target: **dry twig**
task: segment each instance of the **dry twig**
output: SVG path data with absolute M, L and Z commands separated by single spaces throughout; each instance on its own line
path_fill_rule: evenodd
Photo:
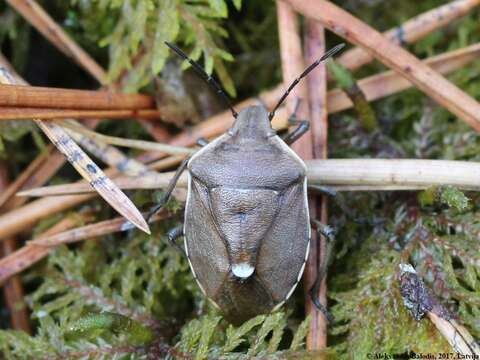
M 81 48 L 63 31 L 63 29 L 54 22 L 47 12 L 45 12 L 34 0 L 7 0 L 7 2 L 21 14 L 31 24 L 53 44 L 59 48 L 63 53 L 72 58 L 89 72 L 96 80 L 102 84 L 107 83 L 107 76 L 104 70 Z
M 155 151 L 173 155 L 183 154 L 187 155 L 192 153 L 196 150 L 190 148 L 170 145 L 147 141 L 122 138 L 104 135 L 90 130 L 77 123 L 69 121 L 65 121 L 60 123 L 62 127 L 71 130 L 76 133 L 84 135 L 91 139 L 95 139 L 107 144 L 140 149 L 144 150 Z
M 109 204 L 121 214 L 145 232 L 150 233 L 148 225 L 136 207 L 124 193 L 119 189 L 114 184 L 103 172 L 81 149 L 68 135 L 62 128 L 54 124 L 44 122 L 35 118 L 35 122 L 50 140 L 84 178 L 88 180 L 90 183 Z M 22 84 L 23 80 L 16 77 L 5 68 L 0 68 L 0 83 L 7 84 Z
M 78 217 L 78 219 L 66 218 L 68 227 L 59 228 L 50 230 L 40 235 L 39 237 L 27 242 L 25 246 L 6 257 L 0 261 L 0 284 L 7 280 L 12 276 L 30 267 L 48 255 L 49 251 L 53 248 L 63 244 L 76 242 L 88 239 L 93 239 L 97 237 L 117 232 L 126 231 L 132 229 L 133 225 L 122 217 L 91 224 L 71 229 L 73 227 L 84 221 L 86 217 Z M 151 218 L 152 222 L 167 218 L 170 214 L 164 211 Z
M 25 246 L 0 260 L 0 284 L 3 284 L 5 280 L 29 267 L 46 256 L 51 249 L 46 247 L 33 245 Z M 77 216 L 75 217 L 67 217 L 63 219 L 58 223 L 42 234 L 45 236 L 50 235 L 64 231 L 77 225 L 81 219 L 81 217 Z
M 432 32 L 449 24 L 454 20 L 465 15 L 472 9 L 480 4 L 480 0 L 456 0 L 423 13 L 407 21 L 399 26 L 387 31 L 382 34 L 385 38 L 394 43 L 401 45 L 416 42 Z M 344 66 L 353 71 L 374 60 L 374 57 L 365 50 L 359 47 L 357 47 L 345 52 L 336 60 Z
M 4 285 L 3 290 L 6 306 L 9 310 L 11 327 L 17 330 L 22 330 L 29 334 L 31 333 L 31 329 L 29 321 L 29 315 L 25 304 L 23 284 L 20 277 L 16 276 L 8 280 Z M 14 252 L 17 247 L 17 239 L 12 237 L 13 238 L 8 238 L 0 244 L 0 256 L 3 257 L 7 256 Z M 7 169 L 5 163 L 0 163 L 0 191 L 7 187 L 8 183 L 8 178 Z
M 306 67 L 303 60 L 304 56 L 302 49 L 297 16 L 292 9 L 290 5 L 282 1 L 277 1 L 277 11 L 278 27 L 284 84 L 290 84 L 303 72 Z M 305 269 L 304 275 L 306 312 L 312 316 L 312 321 L 307 338 L 307 349 L 311 350 L 326 347 L 326 324 L 324 319 L 317 311 L 310 298 L 309 290 L 315 281 L 320 264 L 320 249 L 318 245 L 319 241 L 318 237 L 313 234 L 310 244 L 310 254 Z M 291 115 L 301 100 L 296 116 L 300 119 L 310 119 L 310 113 L 311 105 L 306 82 L 300 82 L 287 99 L 287 109 Z M 309 131 L 291 146 L 304 160 L 314 158 L 314 140 L 319 140 L 318 127 L 317 132 Z M 318 217 L 318 211 L 320 204 L 314 196 L 309 198 L 310 217 L 314 219 Z M 321 114 L 316 114 L 316 120 L 322 121 Z
M 368 101 L 373 101 L 396 93 L 411 87 L 412 83 L 408 80 L 400 75 L 395 71 L 387 71 L 359 80 L 357 83 Z M 422 62 L 441 74 L 447 74 L 461 68 L 471 62 L 479 58 L 480 52 L 480 44 L 478 43 L 473 45 L 428 58 Z M 334 89 L 328 92 L 328 113 L 334 113 L 348 109 L 353 106 L 352 102 L 347 95 L 340 89 Z
M 318 68 L 307 77 L 308 92 L 311 118 L 310 119 L 310 129 L 312 136 L 312 142 L 313 158 L 318 159 L 327 159 L 328 132 L 327 89 L 327 73 L 325 63 L 321 63 Z M 309 64 L 313 63 L 325 53 L 325 32 L 323 27 L 319 24 L 308 19 L 305 23 L 305 50 L 307 62 Z M 307 295 L 306 308 L 306 312 L 312 316 L 311 328 L 307 336 L 307 347 L 310 349 L 321 349 L 326 347 L 327 331 L 327 325 L 323 314 L 317 311 L 309 297 Z M 307 266 L 305 271 L 312 273 L 305 277 L 305 283 L 309 285 L 309 280 L 316 278 L 320 268 L 326 268 L 323 265 L 327 262 L 326 255 L 326 241 L 325 237 L 317 235 L 319 240 L 314 243 L 312 242 L 310 252 L 310 262 L 311 268 Z M 317 215 L 322 223 L 328 223 L 328 215 L 327 200 L 326 195 L 316 199 L 317 210 Z M 318 295 L 321 303 L 327 308 L 327 298 L 326 275 L 320 286 Z
M 151 109 L 155 109 L 155 102 L 153 98 L 149 96 L 141 94 L 125 94 L 102 90 L 98 91 L 86 90 L 66 89 L 4 84 L 0 86 L 0 106 L 13 107 L 23 107 L 42 108 L 73 109 L 102 110 L 128 110 Z
M 400 291 L 405 305 L 414 319 L 420 321 L 426 313 L 428 317 L 450 344 L 455 352 L 458 354 L 457 358 L 478 358 L 480 355 L 480 347 L 465 327 L 459 324 L 445 306 L 438 301 L 429 288 L 427 288 L 414 269 L 410 264 L 400 264 L 398 278 L 400 285 Z
M 136 118 L 141 119 L 160 119 L 160 113 L 156 110 L 150 109 L 128 110 L 79 110 L 61 109 L 39 108 L 28 108 L 0 107 L 0 120 L 28 120 L 34 118 L 40 118 L 46 120 L 75 118 L 84 119 L 97 119 L 102 118 L 115 119 L 119 120 Z
M 347 40 L 366 49 L 377 59 L 401 74 L 429 96 L 475 129 L 480 131 L 480 104 L 467 94 L 405 50 L 386 39 L 378 32 L 366 24 L 340 8 L 329 1 L 321 0 L 313 2 L 308 2 L 300 0 L 287 0 L 296 10 L 305 16 L 321 22 L 324 26 Z
M 480 175 L 480 163 L 476 162 L 437 160 L 409 159 L 328 159 L 306 160 L 308 184 L 328 186 L 338 191 L 370 191 L 421 190 L 433 186 L 453 186 L 463 190 L 480 190 L 478 179 Z M 163 173 L 136 177 L 120 177 L 113 179 L 121 189 L 157 189 L 166 187 L 174 173 L 167 172 Z M 60 196 L 70 194 L 81 194 L 90 193 L 94 191 L 85 183 L 74 183 L 36 188 L 24 191 L 16 194 L 22 196 Z M 169 167 L 181 161 L 181 157 L 172 157 L 159 161 L 159 167 L 164 168 Z M 187 176 L 183 175 L 176 186 L 184 189 L 187 185 Z M 0 216 L 0 225 L 5 224 L 4 219 Z

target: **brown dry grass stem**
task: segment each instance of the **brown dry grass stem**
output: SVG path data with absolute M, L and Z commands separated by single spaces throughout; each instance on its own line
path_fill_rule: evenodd
M 23 85 L 0 85 L 0 106 L 15 107 L 29 107 L 71 109 L 104 110 L 125 110 L 152 109 L 156 106 L 153 98 L 149 96 L 140 94 L 125 94 L 102 90 L 98 91 L 86 90 L 66 89 L 43 87 L 38 87 Z
M 152 151 L 162 152 L 168 154 L 175 155 L 182 154 L 186 155 L 191 154 L 196 150 L 190 148 L 171 145 L 148 141 L 129 139 L 105 135 L 92 131 L 80 124 L 72 121 L 62 121 L 59 125 L 78 134 L 84 135 L 88 138 L 98 140 L 106 144 Z
M 297 15 L 288 3 L 281 1 L 277 1 L 277 17 L 283 78 L 284 84 L 290 85 L 306 68 L 302 48 Z M 319 238 L 313 234 L 310 244 L 310 255 L 307 261 L 304 274 L 306 312 L 312 319 L 307 337 L 307 349 L 312 350 L 326 347 L 326 324 L 324 319 L 316 310 L 309 296 L 309 291 L 317 276 L 320 258 Z M 309 97 L 307 82 L 299 83 L 286 100 L 286 105 L 289 114 L 292 114 L 296 106 L 300 105 L 296 114 L 298 119 L 311 119 L 310 113 L 311 107 L 310 100 L 318 100 Z M 312 159 L 314 155 L 314 142 L 320 134 L 310 130 L 291 146 L 302 159 Z M 314 219 L 320 216 L 318 212 L 320 204 L 314 196 L 309 198 L 310 217 Z M 322 121 L 321 114 L 316 114 L 316 121 Z
M 4 189 L 3 188 L 0 197 L 0 208 L 2 208 L 25 184 L 33 174 L 38 171 L 40 167 L 44 165 L 47 158 L 52 154 L 54 147 L 50 144 L 40 155 L 35 158 L 25 170 L 16 178 L 14 182 L 9 185 Z
M 391 42 L 371 27 L 334 4 L 328 1 L 322 0 L 311 2 L 299 0 L 287 0 L 296 10 L 306 16 L 318 21 L 330 30 L 349 41 L 366 49 L 377 59 L 409 80 L 417 87 L 434 100 L 457 116 L 475 129 L 480 131 L 480 104 L 474 99 L 419 60 L 409 52 Z
M 447 25 L 456 19 L 463 16 L 480 4 L 480 0 L 456 0 L 428 11 L 412 18 L 397 27 L 387 31 L 382 34 L 385 38 L 394 43 L 401 45 L 415 42 L 423 38 L 434 31 Z M 356 47 L 341 54 L 336 61 L 353 71 L 374 60 L 374 57 L 365 50 L 359 47 Z
M 151 119 L 160 117 L 160 113 L 156 110 L 80 110 L 58 109 L 28 108 L 20 108 L 2 107 L 0 114 L 0 120 L 14 119 L 19 120 L 23 120 L 36 117 L 44 119 L 89 118 L 104 118 L 117 119 L 146 118 Z M 404 90 L 413 86 L 411 82 L 394 71 L 387 71 L 359 80 L 358 84 L 369 101 L 377 100 Z M 460 68 L 477 59 L 480 54 L 480 44 L 477 43 L 467 47 L 458 49 L 425 59 L 422 62 L 441 74 L 448 74 Z M 352 102 L 344 92 L 340 89 L 333 89 L 328 92 L 327 100 L 329 113 L 334 113 L 349 109 L 353 106 Z M 167 135 L 163 129 L 159 138 L 162 142 L 166 140 Z M 279 86 L 273 90 L 266 93 L 278 94 L 282 86 Z M 158 134 L 157 128 L 152 129 L 152 133 Z M 250 99 L 247 103 L 253 103 L 255 99 Z M 241 107 L 245 105 L 241 103 L 235 107 Z
M 104 70 L 81 48 L 66 34 L 60 26 L 55 23 L 48 13 L 33 0 L 6 0 L 14 8 L 38 31 L 42 34 L 54 45 L 67 56 L 72 58 L 93 76 L 99 83 L 104 84 L 107 82 L 107 76 Z
M 479 191 L 480 163 L 476 162 L 440 160 L 405 159 L 316 159 L 306 161 L 307 167 L 307 176 L 309 184 L 327 186 L 339 191 L 368 191 L 421 190 L 433 186 L 453 186 L 463 190 L 472 190 Z M 175 172 L 162 173 L 137 177 L 120 177 L 113 179 L 121 189 L 154 189 L 165 188 Z M 82 194 L 95 192 L 87 183 L 75 183 L 50 186 L 23 191 L 17 195 L 26 196 L 64 196 L 68 194 Z M 171 167 L 181 161 L 181 156 L 167 158 L 158 162 L 161 168 Z M 184 189 L 187 184 L 187 176 L 183 175 L 179 180 L 177 186 Z M 0 216 L 0 225 L 4 219 Z
M 311 119 L 310 120 L 311 126 L 313 158 L 318 159 L 327 159 L 328 137 L 327 85 L 327 72 L 325 63 L 321 63 L 306 79 L 308 90 Z M 308 19 L 305 23 L 305 55 L 307 64 L 311 64 L 323 55 L 326 49 L 324 28 L 318 23 Z M 327 325 L 323 314 L 316 310 L 307 292 L 306 297 L 306 312 L 312 317 L 311 328 L 307 336 L 307 348 L 312 349 L 320 349 L 326 347 L 327 331 Z M 305 277 L 306 284 L 310 284 L 307 280 L 315 279 L 318 274 L 319 268 L 323 268 L 323 264 L 327 262 L 326 255 L 326 237 L 316 235 L 318 241 L 311 243 L 310 264 L 307 263 L 306 272 L 312 273 Z M 323 224 L 328 223 L 327 196 L 316 197 L 312 194 L 311 198 L 317 206 L 316 210 L 317 216 Z M 327 308 L 327 298 L 326 275 L 318 291 L 320 302 Z
M 31 333 L 31 329 L 29 321 L 29 316 L 24 297 L 24 291 L 22 282 L 20 277 L 16 276 L 10 279 L 4 284 L 3 291 L 6 306 L 8 309 L 10 317 L 10 323 L 12 328 L 18 330 L 22 330 L 29 334 Z M 13 237 L 7 239 L 0 244 L 0 256 L 3 257 L 7 256 L 14 252 L 17 247 L 17 239 Z M 8 185 L 8 178 L 7 167 L 4 162 L 0 162 L 0 191 L 3 191 Z
M 27 245 L 5 257 L 0 260 L 0 284 L 3 284 L 5 280 L 16 274 L 17 274 L 26 269 L 46 256 L 47 256 L 51 249 L 46 247 L 33 245 Z M 74 217 L 66 217 L 42 234 L 42 236 L 48 236 L 65 231 L 73 227 L 80 225 L 83 221 L 83 216 L 76 216 Z
M 112 233 L 126 231 L 133 228 L 132 224 L 121 217 L 119 217 L 112 219 L 103 221 L 79 227 L 59 233 L 51 235 L 41 236 L 27 242 L 27 245 L 37 245 L 45 247 L 53 247 L 64 244 L 77 242 L 88 239 L 92 239 Z M 150 219 L 152 223 L 170 217 L 170 214 L 166 211 L 162 211 Z M 148 213 L 144 213 L 144 217 L 148 215 Z
M 26 108 L 4 107 L 0 107 L 0 120 L 28 120 L 34 118 L 40 118 L 44 120 L 63 119 L 75 118 L 82 119 L 99 119 L 99 118 L 120 120 L 136 118 L 137 119 L 159 119 L 161 115 L 157 110 L 150 109 L 128 110 L 80 110 L 60 109 L 38 108 Z
M 60 224 L 64 224 L 62 228 L 58 228 L 52 229 L 40 235 L 39 237 L 27 242 L 25 246 L 6 257 L 0 260 L 0 284 L 4 283 L 10 277 L 28 268 L 47 256 L 51 249 L 62 244 L 71 243 L 93 238 L 117 232 L 126 231 L 132 229 L 133 225 L 122 217 L 117 218 L 74 228 L 86 220 L 86 217 L 77 216 L 75 220 L 73 217 L 63 219 Z M 151 219 L 152 223 L 166 218 L 170 216 L 168 212 L 162 211 Z
M 357 83 L 368 101 L 374 101 L 396 93 L 412 87 L 412 82 L 400 75 L 394 71 L 387 71 L 359 80 Z M 480 55 L 480 42 L 467 47 L 458 49 L 425 59 L 423 63 L 431 68 L 441 74 L 448 74 L 478 59 Z M 353 105 L 347 94 L 340 89 L 334 89 L 328 92 L 328 113 L 334 113 L 351 108 Z
M 461 325 L 454 319 L 447 320 L 442 318 L 430 310 L 427 315 L 430 320 L 458 354 L 458 357 L 467 359 L 469 358 L 473 359 L 478 357 L 480 354 L 480 346 L 464 326 Z
M 64 129 L 51 122 L 45 122 L 39 119 L 34 119 L 34 121 L 49 139 L 66 158 L 77 171 L 83 176 L 112 207 L 145 232 L 150 233 L 148 225 L 138 210 L 128 197 L 119 189 L 115 185 L 89 157 L 70 137 Z M 25 84 L 24 80 L 14 73 L 5 68 L 0 68 L 0 84 L 12 85 Z

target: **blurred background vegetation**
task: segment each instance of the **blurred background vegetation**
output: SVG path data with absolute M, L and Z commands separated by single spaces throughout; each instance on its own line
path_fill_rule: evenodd
M 181 255 L 166 244 L 166 231 L 183 220 L 180 205 L 172 201 L 169 206 L 178 215 L 155 226 L 151 237 L 134 230 L 58 249 L 46 260 L 24 275 L 35 332 L 34 336 L 8 329 L 9 315 L 4 305 L 0 313 L 0 350 L 7 359 L 72 358 L 204 358 L 208 357 L 247 358 L 254 356 L 349 358 L 363 359 L 367 353 L 451 352 L 450 347 L 428 320 L 414 321 L 403 307 L 395 275 L 400 262 L 410 261 L 434 292 L 476 338 L 480 338 L 480 224 L 476 193 L 463 194 L 451 188 L 439 188 L 421 192 L 359 192 L 340 195 L 330 202 L 330 223 L 338 229 L 338 239 L 328 279 L 330 308 L 336 321 L 329 325 L 328 350 L 320 355 L 306 352 L 303 344 L 308 324 L 303 312 L 303 291 L 299 288 L 282 312 L 256 318 L 237 328 L 227 324 L 202 296 Z M 174 41 L 219 78 L 228 92 L 238 100 L 250 97 L 281 82 L 275 3 L 271 1 L 101 0 L 45 0 L 39 2 L 69 34 L 108 71 L 110 80 L 115 81 L 123 74 L 122 88 L 126 91 L 142 91 L 154 94 L 164 91 L 169 77 L 180 64 L 163 45 L 164 40 Z M 376 127 L 367 129 L 356 111 L 347 111 L 330 116 L 329 158 L 412 158 L 480 160 L 480 139 L 477 133 L 416 90 L 411 89 L 371 104 Z M 0 5 L 0 43 L 2 52 L 31 85 L 95 89 L 96 82 L 59 52 L 2 1 Z M 386 30 L 420 13 L 447 2 L 438 0 L 340 0 L 335 2 L 379 30 Z M 14 178 L 49 143 L 33 126 L 11 122 L 0 122 L 0 153 Z M 480 41 L 480 12 L 475 10 L 469 14 L 407 48 L 422 59 Z M 222 101 L 210 95 L 201 103 L 194 99 L 210 91 L 199 81 L 188 79 L 189 69 L 181 81 L 194 83 L 184 95 L 192 105 L 197 121 L 221 109 Z M 480 99 L 480 62 L 476 61 L 448 77 L 476 99 Z M 135 122 L 104 121 L 99 128 L 99 132 L 139 139 L 151 139 L 148 133 Z M 115 214 L 99 199 L 71 212 L 94 210 L 98 220 L 110 218 Z M 152 205 L 159 193 L 139 191 L 129 193 L 139 207 Z M 76 173 L 67 164 L 51 182 L 57 183 L 78 179 Z M 358 79 L 385 69 L 382 65 L 374 63 L 347 77 Z M 36 234 L 62 217 L 71 215 L 65 213 L 42 222 L 33 230 Z M 181 131 L 186 122 L 163 119 L 173 133 Z M 329 47 L 339 42 L 337 37 L 328 33 Z

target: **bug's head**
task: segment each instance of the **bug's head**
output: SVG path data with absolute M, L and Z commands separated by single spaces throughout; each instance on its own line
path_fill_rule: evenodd
M 234 137 L 239 137 L 249 139 L 264 139 L 276 134 L 275 130 L 271 127 L 267 109 L 263 106 L 259 105 L 257 106 L 250 106 L 240 111 L 232 127 L 229 131 L 229 134 Z

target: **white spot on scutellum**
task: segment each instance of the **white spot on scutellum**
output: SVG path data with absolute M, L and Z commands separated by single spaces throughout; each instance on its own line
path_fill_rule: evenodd
M 415 274 L 417 273 L 416 271 L 411 264 L 406 264 L 403 263 L 399 264 L 399 267 L 402 272 L 406 272 Z
M 255 268 L 249 264 L 244 262 L 238 264 L 234 264 L 232 267 L 232 272 L 236 277 L 240 278 L 245 279 L 251 276 L 254 272 Z

